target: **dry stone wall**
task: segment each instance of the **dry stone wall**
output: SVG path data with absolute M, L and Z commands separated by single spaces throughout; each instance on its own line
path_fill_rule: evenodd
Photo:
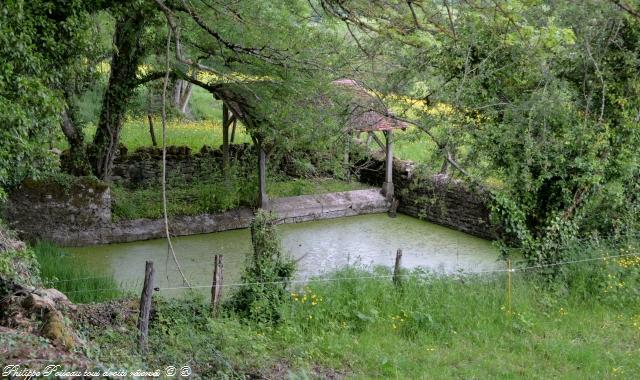
M 109 188 L 103 183 L 87 178 L 74 179 L 69 177 L 70 183 L 28 181 L 10 195 L 9 201 L 5 208 L 5 218 L 23 239 L 33 242 L 39 240 L 46 240 L 62 246 L 81 246 L 162 238 L 165 236 L 164 219 L 141 219 L 112 222 Z M 294 223 L 303 221 L 327 219 L 348 216 L 384 212 L 390 207 L 385 198 L 374 189 L 275 199 L 268 208 L 280 216 L 279 223 Z M 177 236 L 216 232 L 248 227 L 255 216 L 253 210 L 246 208 L 239 208 L 220 213 L 173 217 L 169 220 L 171 235 Z
M 222 150 L 205 146 L 198 152 L 194 153 L 187 146 L 169 146 L 167 150 L 167 176 L 169 184 L 173 181 L 187 182 L 207 180 L 213 178 L 221 172 L 222 158 Z M 160 183 L 162 170 L 162 148 L 150 147 L 142 148 L 130 153 L 122 149 L 115 160 L 110 180 L 114 183 L 129 187 L 141 187 Z M 230 149 L 230 156 L 236 160 L 242 160 L 248 158 L 252 155 L 252 147 L 248 144 L 231 144 Z
M 489 205 L 491 198 L 489 194 L 480 189 L 474 189 L 462 181 L 456 180 L 444 175 L 418 175 L 416 165 L 410 161 L 394 159 L 393 176 L 396 198 L 401 202 L 397 210 L 404 214 L 417 217 L 473 235 L 487 239 L 496 239 L 498 235 L 497 229 L 491 224 Z M 384 180 L 384 161 L 377 159 L 372 159 L 360 173 L 360 181 L 380 186 Z

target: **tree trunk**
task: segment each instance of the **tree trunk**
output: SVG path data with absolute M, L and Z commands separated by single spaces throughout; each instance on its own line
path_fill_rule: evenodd
M 448 174 L 449 168 L 449 162 L 447 158 L 444 158 L 442 165 L 439 171 L 439 174 Z
M 186 115 L 191 113 L 189 108 L 189 104 L 190 98 L 192 94 L 193 88 L 193 84 L 191 83 L 187 83 L 186 86 L 183 86 L 183 93 L 180 100 L 180 105 L 179 110 L 180 108 L 181 113 Z
M 181 79 L 176 79 L 174 82 L 173 90 L 172 103 L 174 107 L 179 108 L 180 106 L 180 102 L 182 95 L 182 89 L 185 82 Z
M 91 169 L 87 155 L 84 142 L 84 136 L 80 124 L 75 116 L 75 112 L 70 105 L 62 111 L 61 129 L 69 145 L 69 157 L 64 163 L 64 170 L 69 173 L 78 176 L 83 176 L 91 174 Z M 70 97 L 67 97 L 67 103 L 70 104 Z
M 154 129 L 153 120 L 152 115 L 148 114 L 147 117 L 148 117 L 149 131 L 152 142 L 152 146 L 156 147 L 157 146 L 157 142 Z
M 267 158 L 261 138 L 254 138 L 254 144 L 258 152 L 258 183 L 259 187 L 258 202 L 258 207 L 264 209 L 268 207 L 269 200 L 266 189 L 266 162 Z
M 444 159 L 443 163 L 439 172 L 439 174 L 443 174 L 448 175 L 451 168 L 451 165 L 447 156 L 445 156 Z M 455 153 L 453 152 L 451 152 L 451 158 L 455 160 Z
M 172 97 L 172 105 L 184 115 L 190 115 L 189 102 L 192 94 L 193 88 L 193 83 L 186 81 L 182 79 L 175 79 Z
M 234 141 L 236 129 L 237 122 L 237 118 L 234 118 L 233 120 L 231 133 L 230 142 L 233 143 Z
M 139 9 L 127 15 L 116 23 L 114 40 L 115 50 L 111 63 L 111 70 L 107 88 L 103 97 L 101 112 L 97 130 L 93 142 L 94 146 L 92 161 L 94 174 L 101 179 L 108 179 L 113 165 L 113 161 L 117 151 L 123 120 L 129 101 L 134 94 L 137 83 L 136 71 L 141 62 L 144 53 L 141 41 L 146 19 L 144 12 Z
M 75 176 L 85 176 L 91 174 L 91 167 L 86 152 L 83 135 L 76 123 L 74 123 L 68 113 L 69 109 L 62 112 L 62 123 L 61 121 L 62 130 L 69 144 L 69 156 L 63 163 L 63 170 Z

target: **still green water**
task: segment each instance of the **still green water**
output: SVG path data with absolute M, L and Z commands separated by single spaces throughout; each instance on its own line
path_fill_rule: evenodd
M 503 267 L 491 242 L 440 226 L 403 215 L 391 219 L 385 214 L 376 214 L 283 225 L 279 226 L 285 251 L 298 261 L 297 277 L 302 280 L 338 269 L 348 265 L 371 266 L 393 266 L 397 249 L 403 249 L 402 268 L 422 267 L 434 271 L 447 273 L 489 270 Z M 138 289 L 141 285 L 146 260 L 153 260 L 156 268 L 156 285 L 161 288 L 182 287 L 182 281 L 176 266 L 168 253 L 165 239 L 67 249 L 77 259 L 101 268 L 107 273 L 111 273 L 124 289 Z M 224 283 L 228 285 L 238 282 L 241 270 L 251 249 L 251 239 L 248 229 L 172 238 L 177 256 L 190 283 L 204 290 L 211 285 L 214 254 L 223 254 Z M 179 294 L 183 290 L 161 290 L 161 294 L 172 296 Z

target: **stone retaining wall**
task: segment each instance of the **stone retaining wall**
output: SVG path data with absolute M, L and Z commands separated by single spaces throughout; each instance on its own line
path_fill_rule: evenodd
M 184 183 L 207 181 L 220 176 L 222 169 L 222 148 L 215 149 L 205 145 L 197 152 L 193 152 L 188 146 L 167 146 L 167 180 L 169 184 L 177 182 Z M 114 161 L 110 182 L 132 188 L 143 187 L 160 183 L 162 170 L 162 149 L 157 147 L 143 147 L 129 153 L 122 145 Z M 304 153 L 298 152 L 309 159 L 310 168 L 297 162 L 293 156 L 287 155 L 268 158 L 268 171 L 277 171 L 293 177 L 302 177 L 308 174 L 307 171 L 311 171 L 313 175 L 333 176 L 333 173 L 318 169 L 323 158 L 310 152 Z M 245 165 L 253 165 L 256 159 L 256 154 L 252 145 L 246 144 L 230 144 L 229 148 L 231 161 Z M 68 155 L 65 151 L 62 156 L 62 167 L 67 168 Z
M 410 161 L 394 159 L 393 176 L 396 198 L 401 202 L 397 210 L 404 214 L 416 217 L 460 231 L 487 239 L 496 239 L 499 233 L 490 221 L 490 211 L 488 206 L 491 198 L 489 194 L 480 189 L 474 189 L 462 181 L 456 180 L 444 175 L 436 175 L 426 176 L 416 174 L 416 165 Z M 377 159 L 373 159 L 366 169 L 361 169 L 360 180 L 380 187 L 384 179 L 384 161 Z
M 64 178 L 44 182 L 27 180 L 9 195 L 8 203 L 4 210 L 4 217 L 11 228 L 20 232 L 22 236 L 27 236 L 32 241 L 49 238 L 51 233 L 64 226 L 86 226 L 82 228 L 92 229 L 98 226 L 111 223 L 111 200 L 109 187 L 105 184 L 92 178 Z

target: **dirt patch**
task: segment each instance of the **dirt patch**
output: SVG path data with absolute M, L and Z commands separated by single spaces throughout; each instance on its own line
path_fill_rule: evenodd
M 97 304 L 88 304 L 78 305 L 78 309 L 74 316 L 75 322 L 80 325 L 103 328 L 111 327 L 112 328 L 122 328 L 131 323 L 136 321 L 138 312 L 138 300 L 115 300 Z

